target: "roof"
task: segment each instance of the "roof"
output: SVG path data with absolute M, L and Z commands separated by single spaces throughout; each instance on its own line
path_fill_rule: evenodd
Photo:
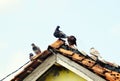
M 92 58 L 87 55 L 85 55 L 78 50 L 73 49 L 66 45 L 64 40 L 57 39 L 59 40 L 56 41 L 52 44 L 48 46 L 47 50 L 43 51 L 42 53 L 37 55 L 33 57 L 33 61 L 32 61 L 25 67 L 23 71 L 22 71 L 14 77 L 11 81 L 35 81 L 41 76 L 52 66 L 57 63 L 72 71 L 78 75 L 84 78 L 89 81 L 107 81 L 105 80 L 112 81 L 120 81 L 120 68 L 117 68 L 108 64 L 105 64 L 99 61 L 96 61 L 92 59 Z

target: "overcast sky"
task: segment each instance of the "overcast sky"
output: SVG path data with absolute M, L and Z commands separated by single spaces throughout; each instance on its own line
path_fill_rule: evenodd
M 88 54 L 91 47 L 95 48 L 100 52 L 102 57 L 106 60 L 112 62 L 114 62 L 120 65 L 120 12 L 120 0 L 0 0 L 0 67 L 0 80 L 8 74 L 16 70 L 17 69 L 29 60 L 29 53 L 33 53 L 31 46 L 31 43 L 34 43 L 40 47 L 43 52 L 51 43 L 52 43 L 57 40 L 53 35 L 53 33 L 57 25 L 60 25 L 61 27 L 60 29 L 68 35 L 72 35 L 76 36 L 77 40 L 78 49 L 83 50 Z M 8 77 L 5 81 L 9 81 Z

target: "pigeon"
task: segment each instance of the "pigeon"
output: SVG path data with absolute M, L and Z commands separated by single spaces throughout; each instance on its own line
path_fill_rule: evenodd
M 60 39 L 63 38 L 67 38 L 67 35 L 61 31 L 59 30 L 60 26 L 57 26 L 54 33 L 53 34 L 55 37 Z
M 68 36 L 67 40 L 70 46 L 71 45 L 76 45 L 77 46 L 76 40 L 78 40 L 74 37 L 76 36 L 70 35 L 72 36 Z
M 31 53 L 29 54 L 29 58 L 32 62 L 33 60 L 34 55 Z
M 99 60 L 104 63 L 106 63 L 106 62 L 102 57 L 98 51 L 93 47 L 91 48 L 90 49 L 90 53 L 95 60 Z
M 33 43 L 31 44 L 32 48 L 32 49 L 35 53 L 36 54 L 40 54 L 41 52 L 40 48 Z
M 91 48 L 90 49 L 90 54 L 95 56 L 98 57 L 100 56 L 100 53 L 93 47 Z

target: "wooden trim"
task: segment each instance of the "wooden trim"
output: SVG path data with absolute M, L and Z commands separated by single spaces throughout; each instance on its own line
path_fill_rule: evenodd
M 93 73 L 87 69 L 82 66 L 81 66 L 73 61 L 62 55 L 58 54 L 57 55 L 57 63 L 72 71 L 82 77 L 88 81 L 107 81 L 97 75 Z

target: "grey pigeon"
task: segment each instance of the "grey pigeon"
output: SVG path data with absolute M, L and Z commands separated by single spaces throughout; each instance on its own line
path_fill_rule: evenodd
M 33 43 L 31 44 L 32 48 L 32 49 L 35 53 L 36 54 L 40 54 L 41 52 L 40 48 Z
M 57 26 L 54 33 L 53 34 L 55 37 L 60 39 L 63 38 L 67 38 L 67 35 L 61 31 L 59 30 L 60 26 Z

